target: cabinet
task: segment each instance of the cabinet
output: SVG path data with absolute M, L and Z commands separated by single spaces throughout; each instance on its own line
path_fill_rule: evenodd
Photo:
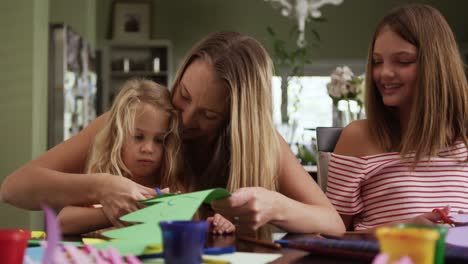
M 48 129 L 47 133 L 49 149 L 68 139 L 79 132 L 93 120 L 96 118 L 97 96 L 98 89 L 97 82 L 98 75 L 96 69 L 97 62 L 95 52 L 85 40 L 68 26 L 63 24 L 51 24 L 49 30 L 49 40 L 48 97 Z
M 121 86 L 126 80 L 133 78 L 141 78 L 150 79 L 164 86 L 168 87 L 172 79 L 172 46 L 170 41 L 166 40 L 148 40 L 146 41 L 109 41 L 104 51 L 103 76 L 103 88 L 101 100 L 103 112 L 109 110 L 114 98 L 118 93 Z

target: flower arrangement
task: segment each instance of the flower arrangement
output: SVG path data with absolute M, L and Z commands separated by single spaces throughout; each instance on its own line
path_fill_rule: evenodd
M 328 95 L 332 98 L 334 107 L 333 108 L 333 126 L 344 126 L 354 120 L 363 118 L 362 113 L 364 101 L 364 91 L 365 87 L 364 80 L 364 75 L 356 76 L 348 66 L 337 67 L 331 74 L 331 82 L 327 84 Z M 344 102 L 344 109 L 341 107 Z
M 341 66 L 343 67 L 338 67 L 332 72 L 331 77 L 331 82 L 327 84 L 328 95 L 332 98 L 334 104 L 337 105 L 340 100 L 353 100 L 357 102 L 360 108 L 363 104 L 364 86 L 364 76 L 355 76 L 354 74 L 348 66 Z

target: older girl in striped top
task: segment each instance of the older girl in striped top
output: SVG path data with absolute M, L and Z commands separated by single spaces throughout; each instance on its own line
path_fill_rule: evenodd
M 383 18 L 374 34 L 368 57 L 366 88 L 366 108 L 367 120 L 354 121 L 344 129 L 329 164 L 327 195 L 341 215 L 348 230 L 363 230 L 389 223 L 399 222 L 422 223 L 430 224 L 438 221 L 440 216 L 431 212 L 433 208 L 444 208 L 448 214 L 468 209 L 468 87 L 462 63 L 454 36 L 444 17 L 435 9 L 426 5 L 416 4 L 396 8 Z

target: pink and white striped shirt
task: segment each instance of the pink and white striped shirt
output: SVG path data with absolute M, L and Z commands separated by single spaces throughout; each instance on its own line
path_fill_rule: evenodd
M 421 159 L 412 172 L 410 159 L 401 159 L 400 154 L 395 152 L 359 157 L 355 157 L 332 154 L 328 170 L 327 196 L 340 214 L 353 215 L 353 225 L 355 230 L 369 229 L 382 224 L 409 219 L 428 212 L 435 208 L 441 208 L 449 204 L 453 213 L 459 210 L 468 210 L 468 162 L 464 162 L 468 155 L 468 150 L 462 142 L 458 142 L 454 146 L 440 151 L 439 156 L 428 159 Z

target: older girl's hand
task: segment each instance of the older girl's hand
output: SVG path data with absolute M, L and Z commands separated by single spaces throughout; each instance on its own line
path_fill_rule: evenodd
M 275 204 L 275 200 L 277 200 L 278 193 L 261 187 L 245 187 L 247 188 L 242 188 L 236 191 L 229 197 L 225 199 L 215 201 L 211 203 L 213 210 L 228 218 L 237 226 L 237 225 L 252 231 L 256 230 L 265 224 L 273 220 L 277 219 L 277 212 Z
M 429 212 L 431 213 L 426 213 L 410 219 L 407 221 L 405 221 L 405 223 L 416 224 L 433 225 L 443 220 L 441 215 L 439 213 L 433 212 Z M 444 212 L 447 216 L 450 212 L 450 206 L 445 206 L 445 207 L 440 210 Z
M 156 195 L 156 190 L 138 184 L 127 178 L 108 174 L 99 174 L 100 184 L 96 185 L 98 197 L 97 198 L 103 209 L 103 212 L 112 224 L 117 227 L 121 227 L 126 225 L 118 219 L 124 215 L 145 207 L 145 206 L 137 201 L 150 198 Z

